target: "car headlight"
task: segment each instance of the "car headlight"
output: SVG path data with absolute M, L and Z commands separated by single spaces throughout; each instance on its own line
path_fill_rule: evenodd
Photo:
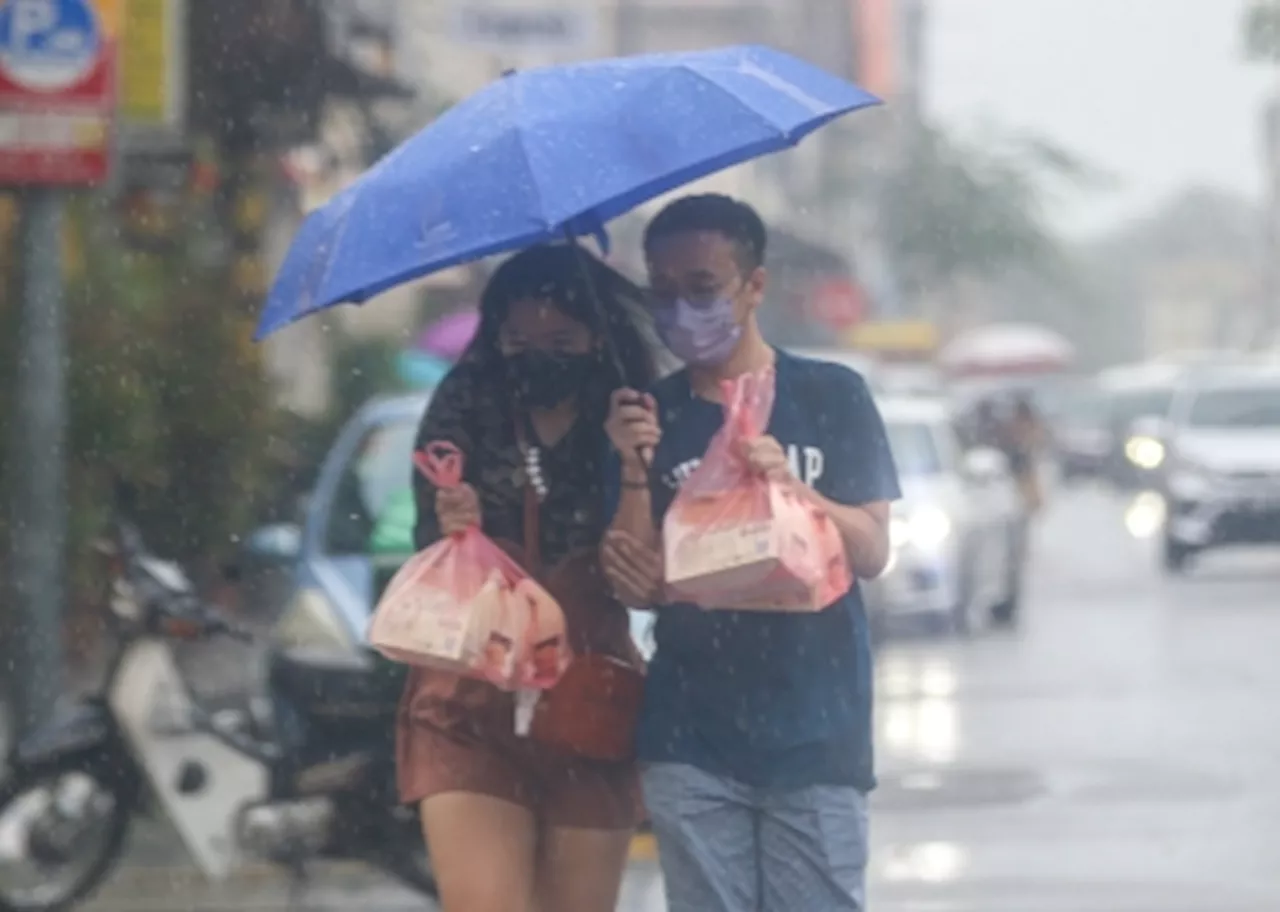
M 923 507 L 911 511 L 904 515 L 891 518 L 889 530 L 891 548 L 896 549 L 909 545 L 925 549 L 932 549 L 938 547 L 951 535 L 952 523 L 947 513 L 935 507 Z
M 929 548 L 938 546 L 950 536 L 952 525 L 949 516 L 940 509 L 932 508 L 926 508 L 914 513 L 911 518 L 911 540 L 919 546 Z
M 372 666 L 371 657 L 351 635 L 347 626 L 339 616 L 332 602 L 321 590 L 309 587 L 297 590 L 272 633 L 272 645 L 295 662 L 341 668 L 364 669 Z
M 1163 443 L 1155 438 L 1140 435 L 1129 438 L 1125 443 L 1124 450 L 1127 460 L 1139 468 L 1150 471 L 1157 469 L 1163 464 L 1166 456 L 1166 449 Z
M 895 550 L 900 548 L 907 544 L 910 539 L 910 522 L 904 517 L 895 516 L 890 518 L 889 533 L 889 537 L 891 548 Z

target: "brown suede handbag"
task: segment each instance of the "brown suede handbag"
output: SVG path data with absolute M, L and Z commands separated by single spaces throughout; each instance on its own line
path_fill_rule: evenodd
M 599 553 L 585 550 L 569 557 L 547 573 L 542 566 L 539 542 L 539 503 L 531 486 L 526 483 L 524 506 L 525 557 L 528 571 L 557 599 L 566 615 L 574 657 L 559 682 L 540 696 L 533 710 L 528 737 L 566 754 L 598 761 L 625 762 L 635 757 L 635 735 L 643 697 L 644 664 L 628 632 L 620 643 L 616 634 L 609 645 L 594 643 L 589 630 L 591 613 L 603 610 L 610 603 L 617 604 L 599 566 Z

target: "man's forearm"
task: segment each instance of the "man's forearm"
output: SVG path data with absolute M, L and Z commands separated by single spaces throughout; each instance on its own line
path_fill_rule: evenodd
M 864 507 L 849 506 L 837 503 L 797 480 L 795 484 L 804 496 L 826 512 L 839 532 L 844 543 L 847 559 L 856 577 L 863 579 L 874 579 L 884 571 L 889 559 L 888 511 L 886 505 L 875 504 Z

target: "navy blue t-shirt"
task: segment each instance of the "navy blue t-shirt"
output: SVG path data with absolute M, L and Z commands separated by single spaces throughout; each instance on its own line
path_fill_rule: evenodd
M 810 614 L 746 611 L 708 611 L 689 604 L 656 605 L 656 652 L 650 664 L 638 745 L 641 761 L 684 763 L 758 787 L 801 788 L 811 785 L 851 785 L 865 791 L 874 787 L 872 747 L 872 663 L 867 620 L 857 584 L 847 595 L 823 611 Z M 795 475 L 834 502 L 853 506 L 899 498 L 899 486 L 882 421 L 863 378 L 843 366 L 777 352 L 775 403 L 767 432 L 786 449 Z M 722 406 L 692 394 L 686 371 L 661 380 L 652 390 L 658 404 L 663 439 L 654 456 L 654 515 L 659 527 L 680 483 L 698 463 L 723 420 Z M 606 486 L 608 516 L 617 508 L 619 465 L 613 459 Z

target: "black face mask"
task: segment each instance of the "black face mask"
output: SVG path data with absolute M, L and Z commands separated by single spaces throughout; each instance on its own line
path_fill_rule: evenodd
M 518 400 L 525 408 L 552 408 L 577 395 L 588 386 L 600 363 L 597 353 L 555 354 L 535 348 L 506 357 L 506 367 Z

